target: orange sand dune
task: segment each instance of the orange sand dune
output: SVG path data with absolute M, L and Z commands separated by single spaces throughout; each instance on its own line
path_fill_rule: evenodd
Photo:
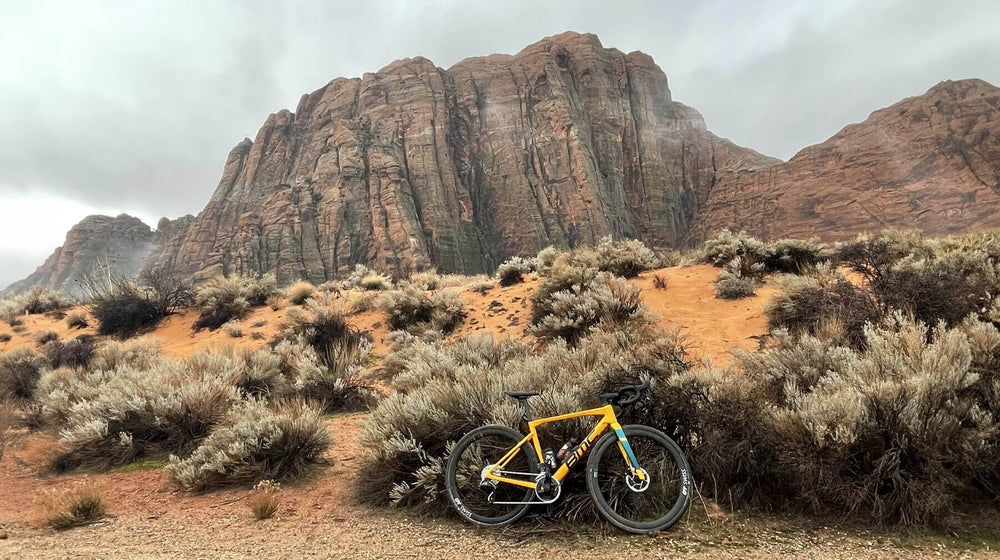
M 758 345 L 754 337 L 767 332 L 767 318 L 762 311 L 774 293 L 773 286 L 767 285 L 760 288 L 756 297 L 732 301 L 715 299 L 714 283 L 720 270 L 706 264 L 648 271 L 632 281 L 642 289 L 643 301 L 668 329 L 681 329 L 694 359 L 706 357 L 721 365 L 730 362 L 732 349 L 754 350 Z M 161 342 L 164 355 L 181 358 L 206 349 L 241 348 L 258 348 L 270 341 L 283 325 L 288 304 L 276 310 L 266 307 L 254 309 L 240 324 L 244 336 L 235 339 L 223 331 L 193 330 L 198 316 L 196 311 L 184 310 L 167 318 L 154 330 L 143 336 Z M 525 332 L 531 317 L 530 298 L 540 280 L 530 276 L 526 282 L 508 287 L 495 286 L 482 295 L 466 287 L 459 287 L 468 315 L 463 325 L 453 337 L 483 330 L 529 342 L 531 337 Z M 24 330 L 16 334 L 6 323 L 0 323 L 0 334 L 7 333 L 13 337 L 10 342 L 0 342 L 0 352 L 22 345 L 34 346 L 37 335 L 45 331 L 55 332 L 60 338 L 71 338 L 83 334 L 96 334 L 95 321 L 86 329 L 70 329 L 64 321 L 40 315 L 24 316 Z M 388 330 L 384 315 L 377 310 L 351 316 L 350 321 L 355 327 L 373 334 L 375 355 L 382 356 L 389 350 L 385 340 Z M 340 298 L 345 307 L 362 294 L 351 292 Z M 667 284 L 665 289 L 654 288 L 655 276 L 663 278 Z

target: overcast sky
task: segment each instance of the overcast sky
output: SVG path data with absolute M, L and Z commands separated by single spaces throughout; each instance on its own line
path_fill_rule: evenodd
M 0 164 L 0 287 L 31 272 L 63 240 L 67 229 L 88 214 L 128 212 L 154 225 L 158 217 L 200 212 L 217 184 L 227 152 L 244 137 L 253 137 L 268 114 L 283 108 L 294 109 L 300 96 L 336 77 L 372 72 L 399 58 L 423 55 L 445 68 L 466 57 L 498 52 L 513 53 L 542 37 L 570 30 L 596 33 L 607 46 L 650 53 L 667 75 L 675 98 L 701 111 L 713 133 L 784 160 L 806 145 L 823 141 L 848 123 L 862 121 L 875 109 L 923 92 L 941 80 L 978 77 L 1000 85 L 1000 0 L 943 2 L 922 0 L 811 2 L 725 0 L 409 1 L 332 2 L 188 1 L 0 1 Z

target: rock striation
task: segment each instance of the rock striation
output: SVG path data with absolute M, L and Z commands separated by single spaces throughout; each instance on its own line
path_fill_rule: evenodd
M 764 238 L 790 237 L 840 240 L 889 227 L 913 227 L 932 233 L 952 233 L 1000 227 L 1000 89 L 980 79 L 941 82 L 922 95 L 910 98 L 875 112 L 863 123 L 849 125 L 827 141 L 804 149 L 787 162 L 756 170 L 745 170 L 722 176 L 710 193 L 688 241 L 694 244 L 722 228 L 742 229 Z
M 273 271 L 283 283 L 301 277 L 318 283 L 350 270 L 360 262 L 399 274 L 430 265 L 447 272 L 486 273 L 511 255 L 532 254 L 549 245 L 566 246 L 592 242 L 604 236 L 638 237 L 658 245 L 676 245 L 685 238 L 721 173 L 773 164 L 777 161 L 712 136 L 698 111 L 672 100 L 665 75 L 647 55 L 604 48 L 596 36 L 568 33 L 542 40 L 517 54 L 465 59 L 445 71 L 424 58 L 404 59 L 357 79 L 337 79 L 301 98 L 296 111 L 271 114 L 253 141 L 244 140 L 229 153 L 220 184 L 203 212 L 193 221 L 183 241 L 170 247 L 162 260 L 184 276 Z

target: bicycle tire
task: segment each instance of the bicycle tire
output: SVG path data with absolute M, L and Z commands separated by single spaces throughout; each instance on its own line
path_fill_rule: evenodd
M 445 476 L 449 502 L 462 518 L 478 525 L 493 527 L 509 524 L 519 520 L 527 511 L 529 504 L 501 507 L 485 503 L 487 491 L 478 487 L 478 479 L 481 469 L 500 460 L 508 450 L 512 448 L 525 437 L 509 427 L 496 425 L 479 427 L 465 435 L 454 447 L 446 465 Z M 514 458 L 513 470 L 528 469 L 524 472 L 538 472 L 534 449 L 528 444 L 524 444 L 520 454 Z M 534 495 L 534 490 L 520 487 L 500 482 L 495 488 L 513 501 L 530 501 Z M 497 445 L 498 450 L 491 450 L 490 457 L 476 457 L 477 450 L 469 450 L 473 445 L 489 437 L 495 438 L 499 442 L 507 442 L 505 446 Z M 474 453 L 468 458 L 471 462 L 468 467 L 463 459 L 468 452 Z M 506 513 L 493 514 L 486 509 L 501 510 L 506 509 Z
M 600 439 L 589 457 L 587 465 L 587 489 L 603 517 L 619 528 L 632 533 L 642 534 L 670 528 L 682 518 L 690 505 L 692 490 L 690 468 L 680 447 L 664 433 L 651 427 L 642 425 L 627 425 L 623 430 L 641 467 L 649 473 L 649 485 L 645 490 L 635 491 L 626 482 L 629 470 L 619 447 L 617 433 L 610 432 Z

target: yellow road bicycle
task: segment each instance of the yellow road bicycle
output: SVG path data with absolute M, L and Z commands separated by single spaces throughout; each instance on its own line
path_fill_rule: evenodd
M 449 499 L 462 518 L 483 526 L 498 526 L 511 523 L 522 517 L 530 506 L 552 504 L 561 497 L 563 482 L 572 468 L 591 450 L 586 466 L 586 481 L 589 493 L 602 515 L 617 527 L 635 534 L 668 529 L 681 519 L 689 507 L 692 492 L 690 468 L 679 446 L 662 431 L 643 425 L 619 425 L 615 410 L 634 405 L 649 389 L 648 383 L 626 386 L 616 392 L 601 394 L 602 407 L 557 416 L 533 420 L 528 400 L 539 393 L 510 391 L 506 394 L 522 403 L 529 433 L 525 436 L 507 426 L 487 425 L 469 432 L 454 446 L 446 467 L 446 482 Z M 541 425 L 585 416 L 600 417 L 595 427 L 580 443 L 570 439 L 557 453 L 542 448 L 537 429 Z

